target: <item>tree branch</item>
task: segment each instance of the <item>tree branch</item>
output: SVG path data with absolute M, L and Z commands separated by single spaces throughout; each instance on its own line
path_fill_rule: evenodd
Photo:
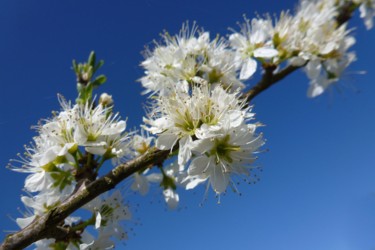
M 90 183 L 83 183 L 75 193 L 61 204 L 42 216 L 37 218 L 28 226 L 16 233 L 7 236 L 4 242 L 0 247 L 1 250 L 20 249 L 24 248 L 37 241 L 44 238 L 55 238 L 56 226 L 72 213 L 101 194 L 112 189 L 122 181 L 134 173 L 148 166 L 164 161 L 169 156 L 170 150 L 162 151 L 154 148 L 145 154 L 138 157 L 126 163 L 119 165 L 104 176 Z
M 274 69 L 275 71 L 275 66 L 266 66 L 265 68 L 265 72 L 261 80 L 252 88 L 244 95 L 248 102 L 249 102 L 259 94 L 270 87 L 271 86 L 284 78 L 296 70 L 300 68 L 299 66 L 294 66 L 290 65 L 285 68 L 279 72 L 275 74 L 273 74 Z

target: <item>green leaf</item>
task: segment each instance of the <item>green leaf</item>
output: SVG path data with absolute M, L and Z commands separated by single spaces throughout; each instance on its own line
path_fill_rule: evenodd
M 160 182 L 160 186 L 164 188 L 164 189 L 168 189 L 170 188 L 174 190 L 176 190 L 177 187 L 176 186 L 175 182 L 173 178 L 164 174 L 163 175 L 163 179 L 161 183 Z
M 105 83 L 107 79 L 106 76 L 102 75 L 98 76 L 92 83 L 93 88 L 94 87 L 97 87 Z
M 77 64 L 75 60 L 72 61 L 73 69 L 75 72 L 76 73 L 78 73 L 78 68 Z
M 100 68 L 103 66 L 104 62 L 103 60 L 100 60 L 96 66 L 95 64 L 94 70 L 93 68 L 94 73 Z
M 88 65 L 92 66 L 93 68 L 95 67 L 95 63 L 96 59 L 95 53 L 96 52 L 92 51 L 91 52 L 88 59 Z
M 77 83 L 77 91 L 80 93 L 84 91 L 85 90 L 85 86 L 83 84 L 79 83 Z
M 61 241 L 57 241 L 59 242 L 56 242 L 50 245 L 50 248 L 51 246 L 53 250 L 66 250 L 68 246 L 68 243 Z

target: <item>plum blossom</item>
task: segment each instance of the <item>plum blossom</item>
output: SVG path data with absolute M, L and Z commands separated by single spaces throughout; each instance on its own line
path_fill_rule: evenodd
M 188 92 L 191 84 L 199 82 L 195 79 L 203 79 L 202 83 L 209 84 L 220 84 L 228 88 L 235 90 L 239 88 L 244 88 L 244 85 L 238 77 L 239 68 L 235 62 L 235 55 L 228 45 L 224 38 L 216 38 L 211 41 L 209 33 L 199 29 L 195 24 L 190 27 L 186 22 L 178 35 L 172 36 L 168 33 L 162 34 L 163 43 L 156 43 L 153 50 L 147 50 L 145 54 L 145 60 L 140 64 L 145 70 L 145 76 L 139 80 L 146 89 L 144 93 L 157 94 L 163 96 L 172 94 L 176 91 Z
M 245 17 L 245 23 L 240 26 L 241 30 L 230 35 L 229 38 L 231 46 L 235 49 L 236 53 L 236 64 L 241 65 L 241 69 L 239 78 L 242 80 L 246 80 L 250 78 L 255 72 L 257 67 L 257 61 L 253 58 L 266 59 L 272 59 L 278 55 L 278 51 L 274 48 L 272 43 L 270 39 L 271 35 L 270 32 L 272 29 L 272 23 L 270 19 L 258 19 L 254 18 L 251 21 Z
M 237 127 L 231 127 L 229 123 L 225 123 L 220 129 L 213 132 L 208 130 L 201 133 L 204 136 L 195 141 L 192 147 L 192 151 L 198 155 L 192 160 L 188 170 L 189 176 L 192 176 L 202 180 L 208 180 L 214 191 L 218 194 L 223 193 L 226 189 L 229 183 L 232 175 L 250 175 L 253 167 L 251 166 L 256 158 L 253 156 L 264 143 L 261 134 L 256 136 L 255 131 L 257 126 L 253 124 L 243 124 Z
M 107 234 L 113 235 L 120 239 L 128 238 L 120 223 L 122 221 L 131 219 L 131 214 L 128 206 L 124 205 L 122 196 L 119 190 L 116 190 L 110 197 L 103 195 L 96 198 L 87 204 L 86 204 L 84 208 L 94 213 L 95 215 L 95 228 Z
M 355 44 L 355 39 L 350 35 L 351 31 L 347 29 L 347 23 L 338 25 L 337 18 L 340 1 L 325 0 L 325 1 L 312 1 L 302 0 L 294 16 L 287 12 L 282 12 L 279 19 L 275 24 L 272 33 L 274 46 L 279 52 L 280 61 L 287 60 L 292 66 L 305 66 L 304 69 L 310 80 L 310 85 L 308 92 L 308 97 L 315 97 L 323 93 L 328 87 L 337 82 L 343 72 L 356 58 L 354 52 L 348 52 L 351 46 Z
M 191 146 L 194 139 L 202 126 L 207 126 L 214 130 L 219 128 L 224 121 L 230 121 L 231 126 L 237 126 L 254 116 L 250 111 L 250 107 L 246 108 L 244 100 L 240 101 L 238 96 L 238 92 L 232 93 L 226 92 L 222 87 L 218 86 L 211 88 L 206 85 L 198 87 L 193 87 L 191 94 L 183 92 L 176 91 L 175 94 L 167 97 L 160 96 L 157 100 L 153 111 L 149 114 L 149 118 L 144 118 L 144 122 L 149 126 L 144 126 L 145 129 L 154 134 L 158 135 L 156 142 L 156 147 L 163 150 L 169 149 L 172 150 L 175 144 L 179 144 L 178 164 L 183 165 L 191 158 Z

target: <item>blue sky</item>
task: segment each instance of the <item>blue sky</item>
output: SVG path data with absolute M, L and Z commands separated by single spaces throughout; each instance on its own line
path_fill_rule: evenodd
M 296 249 L 317 250 L 342 250 L 375 249 L 375 92 L 373 64 L 375 34 L 374 30 L 366 31 L 357 13 L 352 23 L 357 42 L 353 49 L 357 52 L 358 60 L 350 67 L 337 88 L 315 99 L 308 99 L 306 95 L 308 81 L 302 72 L 297 72 L 263 93 L 254 100 L 254 111 L 257 115 L 257 119 L 267 125 L 261 129 L 267 141 L 265 148 L 268 152 L 261 154 L 258 164 L 265 168 L 257 185 L 240 184 L 241 197 L 229 191 L 219 205 L 211 192 L 203 206 L 199 206 L 204 196 L 203 187 L 192 193 L 181 192 L 181 208 L 177 211 L 168 211 L 163 203 L 158 186 L 145 197 L 139 197 L 129 194 L 129 200 L 134 216 L 128 227 L 132 229 L 127 242 L 119 245 L 118 249 L 184 249 L 292 250 Z M 112 94 L 118 111 L 128 119 L 128 127 L 135 127 L 141 122 L 145 97 L 140 95 L 142 89 L 136 80 L 142 76 L 142 69 L 138 66 L 142 59 L 140 52 L 165 29 L 174 35 L 185 20 L 196 21 L 214 36 L 218 33 L 226 35 L 228 26 L 236 28 L 236 22 L 241 21 L 243 13 L 252 18 L 255 13 L 278 13 L 283 9 L 293 8 L 298 1 L 191 0 L 187 1 L 174 0 L 76 1 L 41 0 L 37 1 L 6 0 L 0 2 L 0 84 L 1 88 L 0 123 L 0 194 L 3 198 L 0 208 L 0 238 L 4 238 L 7 230 L 17 230 L 16 224 L 11 220 L 20 216 L 17 207 L 23 209 L 20 199 L 25 175 L 9 171 L 5 167 L 10 159 L 23 152 L 23 145 L 29 143 L 34 133 L 29 128 L 42 118 L 50 117 L 52 110 L 58 110 L 57 92 L 74 101 L 76 95 L 74 74 L 70 68 L 72 59 L 84 61 L 91 50 L 95 50 L 98 57 L 105 60 L 102 73 L 107 75 L 108 81 L 101 90 Z M 364 75 L 355 73 L 363 70 L 368 72 Z

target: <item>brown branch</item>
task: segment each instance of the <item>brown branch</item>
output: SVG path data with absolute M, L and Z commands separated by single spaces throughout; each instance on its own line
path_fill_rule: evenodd
M 299 66 L 294 66 L 290 65 L 285 68 L 279 72 L 275 74 L 273 74 L 275 68 L 276 67 L 272 66 L 265 67 L 265 72 L 261 80 L 251 89 L 245 94 L 245 96 L 248 102 L 249 102 L 259 94 L 271 86 L 284 78 L 291 73 L 300 68 Z
M 359 4 L 357 4 L 351 1 L 349 1 L 344 4 L 339 11 L 338 15 L 336 18 L 336 20 L 338 24 L 338 26 L 340 26 L 350 20 L 354 11 L 359 7 Z
M 54 208 L 44 215 L 35 219 L 31 224 L 18 232 L 7 236 L 4 242 L 0 247 L 1 250 L 17 249 L 22 249 L 39 240 L 45 238 L 55 238 L 58 234 L 64 232 L 58 231 L 56 226 L 72 213 L 101 194 L 112 189 L 122 181 L 134 173 L 148 166 L 153 165 L 164 160 L 168 157 L 170 150 L 164 151 L 152 149 L 149 152 L 126 163 L 119 165 L 104 176 L 88 184 L 83 183 L 79 189 L 72 196 L 57 207 Z

